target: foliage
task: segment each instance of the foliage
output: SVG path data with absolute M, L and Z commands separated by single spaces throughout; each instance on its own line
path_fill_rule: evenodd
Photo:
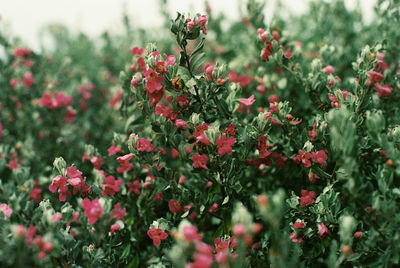
M 339 267 L 343 266 L 384 267 L 399 265 L 400 251 L 399 215 L 400 181 L 400 109 L 399 33 L 400 1 L 379 0 L 375 9 L 375 20 L 365 25 L 359 10 L 348 10 L 341 0 L 312 2 L 306 15 L 288 17 L 280 4 L 269 25 L 265 24 L 264 3 L 249 0 L 242 18 L 227 25 L 223 14 L 214 14 L 206 2 L 207 15 L 178 14 L 168 25 L 171 29 L 141 29 L 132 27 L 128 16 L 124 14 L 125 32 L 121 35 L 103 34 L 99 40 L 92 40 L 83 34 L 73 35 L 63 26 L 50 26 L 47 32 L 54 42 L 54 50 L 32 51 L 4 34 L 0 35 L 0 43 L 7 54 L 0 61 L 1 140 L 0 151 L 0 261 L 1 267 L 110 267 Z M 160 5 L 167 7 L 167 1 L 160 1 Z

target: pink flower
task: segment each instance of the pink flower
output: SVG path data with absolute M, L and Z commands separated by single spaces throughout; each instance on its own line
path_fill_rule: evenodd
M 11 170 L 17 170 L 18 168 L 18 164 L 15 160 L 11 159 L 9 162 L 9 166 Z
M 232 150 L 231 146 L 235 144 L 235 139 L 232 137 L 228 137 L 230 138 L 226 139 L 226 135 L 224 133 L 221 138 L 217 140 L 218 152 L 221 155 L 228 154 L 232 154 Z
M 144 138 L 141 138 L 136 141 L 137 150 L 140 151 L 142 151 L 151 152 L 154 148 L 150 141 L 149 140 Z
M 206 35 L 207 34 L 206 29 L 207 23 L 208 25 L 207 15 L 202 15 L 198 18 L 197 22 L 197 26 L 200 26 L 204 35 Z
M 77 119 L 76 118 L 77 111 L 68 107 L 66 111 L 65 118 L 64 117 L 65 122 L 73 122 Z
M 318 178 L 319 180 L 319 176 L 314 173 L 310 171 L 308 175 L 308 178 L 311 184 L 314 184 L 315 183 Z
M 170 200 L 168 203 L 169 208 L 172 213 L 183 212 L 183 209 L 180 203 L 178 202 L 180 201 L 174 200 Z
M 296 221 L 293 225 L 293 228 L 298 229 L 304 229 L 305 225 L 303 222 Z
M 284 56 L 284 57 L 289 59 L 290 58 L 294 55 L 294 54 L 290 52 L 290 48 L 289 48 L 285 51 Z
M 378 97 L 381 98 L 389 97 L 391 94 L 393 90 L 393 88 L 392 88 L 387 85 L 383 86 L 375 83 L 374 88 L 377 92 Z
M 133 192 L 137 195 L 140 195 L 141 184 L 139 180 L 134 180 L 136 181 L 127 184 L 128 188 L 129 188 L 128 192 L 130 193 Z
M 273 55 L 272 54 L 272 43 L 268 40 L 267 39 L 265 47 L 262 50 L 260 56 L 262 61 L 269 61 L 269 56 Z
M 186 242 L 190 242 L 189 243 L 193 241 L 200 241 L 201 239 L 197 232 L 198 232 L 198 230 L 195 226 L 191 225 L 189 226 L 185 226 L 183 229 L 183 234 Z
M 55 107 L 53 108 L 65 107 L 69 106 L 73 104 L 73 98 L 67 95 L 62 92 L 56 92 L 54 96 L 56 102 L 54 103 Z
M 110 217 L 110 218 L 114 218 L 120 220 L 124 222 L 125 221 L 126 209 L 126 208 L 121 209 L 120 207 L 120 203 L 118 202 L 119 203 L 115 204 L 113 213 L 112 214 Z
M 373 85 L 378 82 L 382 82 L 384 79 L 384 78 L 383 74 L 373 71 L 369 71 L 371 72 L 368 72 L 369 78 L 366 82 L 370 84 Z
M 209 212 L 212 213 L 216 212 L 218 210 L 219 206 L 217 203 L 215 203 L 210 207 Z
M 324 150 L 319 150 L 321 151 L 313 152 L 312 155 L 313 156 L 311 156 L 314 163 L 319 163 L 323 168 L 326 164 L 326 162 L 328 158 L 328 156 Z
M 289 236 L 289 237 L 292 241 L 292 242 L 296 243 L 300 243 L 304 242 L 303 238 L 294 232 L 292 232 Z
M 246 234 L 247 230 L 246 226 L 242 224 L 238 223 L 240 224 L 236 224 L 233 228 L 232 231 L 234 235 L 238 237 L 242 237 Z
M 340 103 L 339 103 L 337 98 L 330 93 L 328 94 L 329 96 L 330 101 L 331 99 L 331 106 L 334 108 L 339 108 L 341 107 Z
M 250 111 L 250 107 L 255 101 L 254 94 L 252 95 L 248 98 L 243 98 L 239 99 L 239 102 L 241 106 L 240 107 L 237 111 L 239 113 L 241 112 L 245 105 L 247 109 L 247 112 L 249 115 Z
M 120 225 L 116 223 L 112 225 L 111 224 L 110 230 L 111 234 L 112 234 L 119 231 L 120 227 Z
M 35 83 L 35 81 L 33 77 L 31 72 L 26 72 L 24 76 L 22 82 L 24 86 L 28 89 Z
M 127 172 L 133 168 L 133 164 L 129 163 L 129 160 L 131 160 L 133 156 L 132 154 L 126 154 L 126 155 L 118 157 L 117 159 L 120 165 L 121 166 L 117 168 L 117 172 L 120 173 Z
M 12 78 L 10 81 L 10 85 L 13 90 L 15 90 L 18 84 L 18 79 L 16 78 Z
M 58 187 L 59 196 L 59 200 L 62 202 L 65 202 L 66 200 L 66 196 L 71 194 L 68 191 L 67 179 L 65 177 L 61 176 L 58 176 L 53 179 L 51 184 L 49 186 L 49 190 L 54 194 Z
M 212 73 L 215 68 L 209 64 L 208 63 L 205 65 L 205 69 L 206 75 L 208 79 L 208 80 L 212 81 L 214 80 L 212 74 Z
M 29 56 L 31 52 L 30 49 L 26 48 L 19 48 L 19 47 L 14 49 L 14 54 L 13 54 L 15 58 L 22 57 L 20 58 L 27 56 Z
M 85 210 L 84 215 L 89 218 L 88 219 L 89 224 L 93 224 L 97 222 L 103 215 L 103 209 L 97 198 L 91 201 L 89 199 L 85 198 L 82 202 L 82 206 Z
M 268 97 L 268 101 L 271 103 L 279 103 L 280 101 L 278 96 L 274 94 L 273 94 Z
M 301 193 L 301 202 L 300 206 L 303 207 L 313 204 L 315 201 L 315 192 L 313 191 L 302 190 Z
M 36 203 L 39 203 L 42 197 L 41 198 L 41 194 L 42 190 L 38 188 L 33 188 L 31 191 L 30 196 L 29 194 L 29 199 L 34 199 Z
M 122 184 L 122 180 L 114 180 L 116 179 L 112 176 L 108 176 L 105 178 L 105 182 L 102 187 L 103 192 L 102 195 L 104 197 L 110 196 L 114 196 L 115 193 L 120 191 L 120 190 L 119 186 Z
M 146 86 L 147 90 L 151 93 L 162 90 L 162 83 L 164 79 L 161 75 L 159 75 L 150 68 L 148 70 L 143 72 L 143 73 L 146 78 Z
M 51 219 L 51 222 L 59 222 L 62 218 L 62 214 L 58 212 L 56 213 L 55 213 Z
M 9 207 L 6 203 L 2 203 L 1 205 L 0 203 L 0 210 L 4 215 L 4 219 L 7 220 L 9 219 L 13 211 L 11 207 Z
M 147 232 L 148 236 L 153 240 L 153 244 L 158 247 L 161 243 L 161 240 L 165 240 L 168 236 L 168 234 L 164 232 L 159 228 L 155 229 L 150 229 L 149 227 L 149 230 Z
M 196 168 L 202 168 L 208 170 L 207 166 L 206 165 L 208 161 L 208 156 L 207 158 L 206 154 L 198 155 L 197 154 L 192 156 L 193 163 L 193 167 Z
M 316 136 L 317 136 L 316 125 L 316 123 L 313 124 L 313 129 L 309 131 L 308 132 L 309 137 L 310 135 L 310 140 L 313 141 L 314 141 Z
M 131 48 L 130 51 L 132 55 L 143 55 L 145 53 L 145 49 L 137 47 L 136 45 L 135 47 Z
M 334 72 L 334 67 L 330 65 L 328 65 L 322 69 L 322 71 L 327 73 L 329 74 L 333 74 Z
M 183 94 L 183 95 L 177 97 L 177 101 L 179 106 L 183 109 L 187 107 L 189 103 L 188 99 L 188 95 L 187 94 Z
M 37 229 L 36 227 L 31 224 L 29 226 L 27 235 L 26 240 L 27 245 L 30 246 L 32 242 L 33 238 L 34 235 Z
M 321 222 L 320 224 L 319 222 L 318 229 L 318 234 L 320 235 L 321 239 L 325 239 L 326 235 L 331 236 L 331 233 L 325 225 L 325 224 Z
M 187 127 L 187 122 L 183 120 L 179 119 L 176 119 L 175 122 L 175 126 L 179 129 L 183 129 Z
M 196 143 L 200 142 L 206 146 L 210 145 L 211 142 L 210 141 L 205 135 L 204 133 L 199 134 L 201 135 L 196 136 L 197 141 Z
M 195 26 L 194 20 L 193 22 L 191 19 L 187 19 L 187 26 L 189 31 L 191 31 Z
M 360 239 L 362 238 L 362 235 L 363 233 L 359 231 L 360 232 L 357 232 L 354 234 L 355 238 Z
M 117 90 L 112 98 L 109 102 L 109 106 L 112 108 L 114 108 L 120 101 L 121 103 L 122 95 L 122 90 L 118 89 L 120 90 Z
M 221 237 L 217 237 L 214 241 L 215 248 L 217 253 L 222 251 L 226 251 L 228 248 L 228 241 L 225 241 L 221 240 Z
M 305 167 L 309 167 L 311 166 L 311 162 L 309 160 L 311 156 L 312 155 L 308 152 L 303 153 L 303 151 L 301 150 L 298 151 L 299 154 L 297 156 L 293 157 L 293 161 L 297 164 L 298 164 L 302 163 Z

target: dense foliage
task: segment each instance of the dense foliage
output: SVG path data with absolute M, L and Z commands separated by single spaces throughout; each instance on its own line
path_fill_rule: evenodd
M 128 15 L 124 16 L 125 32 L 120 35 L 104 33 L 99 40 L 92 40 L 83 34 L 75 35 L 62 26 L 50 26 L 46 32 L 53 40 L 53 50 L 33 51 L 3 32 L 0 36 L 0 45 L 6 54 L 0 60 L 0 142 L 0 263 L 2 267 L 334 267 L 392 267 L 400 264 L 400 31 L 400 0 L 378 0 L 372 23 L 366 24 L 359 10 L 348 10 L 342 1 L 313 1 L 306 15 L 290 16 L 281 4 L 267 26 L 263 12 L 265 3 L 249 0 L 239 20 L 227 23 L 223 14 L 215 14 L 207 2 L 205 15 L 178 14 L 174 20 L 167 19 L 163 29 L 141 29 L 132 27 Z

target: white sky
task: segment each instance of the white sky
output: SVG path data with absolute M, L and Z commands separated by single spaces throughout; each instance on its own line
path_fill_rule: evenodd
M 26 44 L 35 49 L 39 49 L 39 44 L 38 33 L 40 28 L 51 23 L 61 23 L 76 31 L 81 31 L 92 36 L 98 36 L 105 30 L 118 31 L 122 26 L 121 18 L 122 10 L 125 8 L 130 16 L 132 21 L 135 25 L 146 26 L 160 26 L 162 22 L 159 12 L 159 0 L 0 0 L 0 30 L 5 30 L 15 36 L 19 36 Z M 200 0 L 169 0 L 169 11 L 171 17 L 175 17 L 176 11 L 185 12 L 200 13 L 204 12 L 204 1 Z M 230 20 L 239 17 L 238 6 L 247 2 L 244 0 L 208 0 L 214 12 L 223 11 Z M 306 12 L 309 0 L 285 0 L 283 1 L 290 11 L 296 13 L 302 13 Z M 376 0 L 361 0 L 365 17 L 369 20 L 373 13 L 372 8 Z M 267 18 L 272 14 L 275 4 L 277 0 L 269 0 L 266 10 Z M 355 5 L 357 0 L 346 0 L 346 5 L 352 9 Z

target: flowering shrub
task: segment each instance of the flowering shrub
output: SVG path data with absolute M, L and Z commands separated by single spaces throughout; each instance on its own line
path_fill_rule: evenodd
M 126 32 L 123 36 L 102 35 L 102 45 L 93 42 L 83 35 L 73 36 L 63 27 L 48 28 L 55 41 L 55 51 L 38 53 L 11 41 L 8 36 L 1 35 L 0 43 L 7 54 L 0 61 L 1 106 L 0 131 L 0 261 L 2 267 L 74 267 L 222 267 L 397 266 L 400 261 L 400 210 L 398 204 L 400 196 L 400 109 L 399 35 L 398 26 L 400 5 L 397 1 L 379 0 L 375 12 L 379 19 L 365 26 L 358 11 L 346 10 L 343 1 L 311 2 L 309 14 L 285 20 L 280 17 L 279 7 L 270 24 L 264 24 L 263 3 L 248 0 L 245 16 L 223 30 L 224 17 L 213 13 L 207 3 L 207 14 L 187 15 L 179 14 L 170 24 L 171 38 L 162 38 L 149 32 L 131 27 L 128 16 L 124 17 Z

